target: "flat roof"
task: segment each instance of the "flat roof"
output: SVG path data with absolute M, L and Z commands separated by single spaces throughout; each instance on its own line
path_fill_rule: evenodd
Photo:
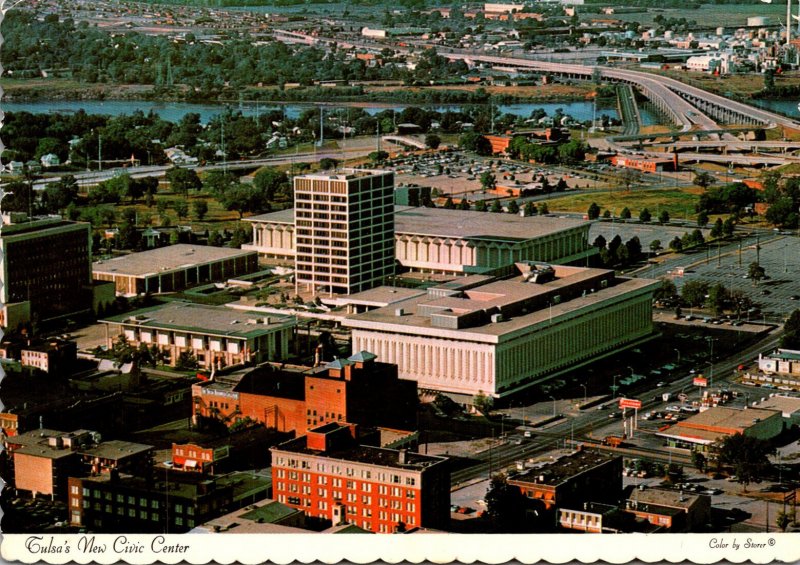
M 255 254 L 255 251 L 188 244 L 178 244 L 130 254 L 107 260 L 93 262 L 92 268 L 94 273 L 143 277 L 238 257 Z
M 674 490 L 655 488 L 648 488 L 644 489 L 634 489 L 628 498 L 629 501 L 635 501 L 639 504 L 645 503 L 652 504 L 673 509 L 686 509 L 691 507 L 702 497 L 708 498 L 708 496 L 699 494 L 690 493 Z
M 783 414 L 789 416 L 800 411 L 800 397 L 795 397 L 778 395 L 767 398 L 757 404 L 757 408 L 761 409 L 774 410 L 780 411 Z
M 84 454 L 96 457 L 108 459 L 122 459 L 126 457 L 134 456 L 154 450 L 154 446 L 118 440 L 111 440 L 109 441 L 104 441 L 91 448 L 79 450 L 81 454 Z
M 525 282 L 520 278 L 492 282 L 464 291 L 465 298 L 451 297 L 440 298 L 423 295 L 396 302 L 389 306 L 346 317 L 343 322 L 345 326 L 370 330 L 379 326 L 383 329 L 399 333 L 418 333 L 463 338 L 469 336 L 482 341 L 496 342 L 503 336 L 528 329 L 535 325 L 553 320 L 561 316 L 574 314 L 578 309 L 592 309 L 604 302 L 634 292 L 657 286 L 659 281 L 636 278 L 632 279 L 616 278 L 614 284 L 553 305 L 544 304 L 533 312 L 518 314 L 497 323 L 491 322 L 464 328 L 444 328 L 433 324 L 431 314 L 418 314 L 418 307 L 427 306 L 443 309 L 449 309 L 455 313 L 489 309 L 533 297 L 539 294 L 552 293 L 554 289 L 585 280 L 588 276 L 603 272 L 598 269 L 577 269 L 586 273 L 576 272 L 572 280 L 568 277 L 542 284 Z M 397 316 L 397 310 L 403 310 L 403 316 Z M 564 267 L 556 266 L 557 271 Z
M 510 479 L 508 483 L 517 484 L 536 484 L 550 486 L 557 486 L 582 473 L 623 457 L 614 453 L 589 449 L 582 449 L 559 459 L 540 468 L 531 469 Z
M 696 414 L 677 424 L 678 427 L 691 428 L 695 426 L 706 428 L 713 427 L 739 429 L 746 429 L 758 422 L 774 416 L 779 413 L 775 410 L 756 408 L 739 409 L 720 406 L 716 406 Z
M 395 233 L 400 234 L 484 240 L 491 241 L 520 242 L 544 236 L 561 231 L 590 225 L 590 221 L 574 218 L 565 218 L 550 216 L 535 216 L 525 217 L 509 214 L 495 214 L 486 212 L 453 210 L 438 208 L 412 207 L 395 205 Z M 249 217 L 244 220 L 251 222 L 266 223 L 294 224 L 294 208 Z
M 277 327 L 296 322 L 294 317 L 275 314 L 266 316 L 262 313 L 231 309 L 223 306 L 211 306 L 177 301 L 103 319 L 102 323 L 111 323 L 146 328 L 176 330 L 201 334 L 210 334 L 234 337 L 249 338 L 273 331 Z
M 510 214 L 495 214 L 487 212 L 452 210 L 437 208 L 395 206 L 395 233 L 418 235 L 498 241 L 524 241 L 561 231 L 590 225 L 588 220 L 547 216 L 534 216 L 526 217 Z
M 426 290 L 386 286 L 381 286 L 339 298 L 340 303 L 383 307 L 401 301 L 416 297 L 422 296 L 427 294 Z
M 387 467 L 403 470 L 419 471 L 448 461 L 449 458 L 422 454 L 410 451 L 406 451 L 406 463 L 399 463 L 399 450 L 362 445 L 358 445 L 337 450 L 323 451 L 314 450 L 307 447 L 307 436 L 302 436 L 271 448 L 280 451 L 309 455 L 322 456 L 329 459 Z M 337 431 L 333 429 L 328 431 Z

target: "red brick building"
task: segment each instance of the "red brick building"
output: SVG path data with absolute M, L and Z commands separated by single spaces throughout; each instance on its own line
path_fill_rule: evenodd
M 349 523 L 377 533 L 391 533 L 419 527 L 442 528 L 449 524 L 450 474 L 448 459 L 441 457 L 424 455 L 404 450 L 387 449 L 357 444 L 357 426 L 341 423 L 330 423 L 308 430 L 307 435 L 272 448 L 273 497 L 282 503 L 301 510 L 308 516 L 338 524 Z
M 278 431 L 296 431 L 300 433 L 312 427 L 331 422 L 352 422 L 360 425 L 388 427 L 406 430 L 415 429 L 417 400 L 416 383 L 399 379 L 396 365 L 377 362 L 375 354 L 360 352 L 347 359 L 340 359 L 320 368 L 283 368 L 273 365 L 265 365 L 238 377 L 222 377 L 210 382 L 193 385 L 192 390 L 195 421 L 201 418 L 216 418 L 230 425 L 248 417 Z
M 518 486 L 523 494 L 529 498 L 542 501 L 548 510 L 565 506 L 569 508 L 576 507 L 587 500 L 604 503 L 617 504 L 622 496 L 622 457 L 611 453 L 600 451 L 582 449 L 563 457 L 539 469 L 533 469 L 508 480 L 508 484 Z

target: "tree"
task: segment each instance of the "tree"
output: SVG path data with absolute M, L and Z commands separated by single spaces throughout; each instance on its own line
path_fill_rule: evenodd
M 203 185 L 194 169 L 189 169 L 178 167 L 174 167 L 165 172 L 165 177 L 174 192 L 186 196 L 190 190 L 200 190 Z
M 447 197 L 447 198 L 443 207 L 445 209 L 451 210 L 455 209 L 455 205 L 453 201 L 452 197 Z
M 223 239 L 221 234 L 217 230 L 213 230 L 209 233 L 208 240 L 208 246 L 214 246 L 219 247 L 223 246 Z
M 502 213 L 503 209 L 502 205 L 499 200 L 494 200 L 490 209 L 490 212 L 495 213 Z
M 795 350 L 800 350 L 800 309 L 795 309 L 784 324 L 784 332 L 780 344 L 780 348 Z
M 697 216 L 697 225 L 702 228 L 706 226 L 709 222 L 709 218 L 708 214 L 704 211 L 700 211 Z
M 208 211 L 208 203 L 204 200 L 195 200 L 192 207 L 195 215 L 198 221 L 202 221 L 206 215 Z
M 665 224 L 669 223 L 670 219 L 670 216 L 667 210 L 663 210 L 659 215 L 659 216 L 658 220 L 660 224 Z
M 706 469 L 707 463 L 707 459 L 705 455 L 701 451 L 693 450 L 692 453 L 692 462 L 695 467 L 699 472 L 704 473 Z
M 239 184 L 228 189 L 220 198 L 220 202 L 227 210 L 236 211 L 239 215 L 239 219 L 242 219 L 244 213 L 253 211 L 259 209 L 263 203 L 260 192 L 256 188 Z
M 680 237 L 676 236 L 670 241 L 669 245 L 669 249 L 675 252 L 681 252 L 683 249 L 683 244 Z
M 537 211 L 537 209 L 535 205 L 532 201 L 528 201 L 525 205 L 523 210 L 524 212 L 524 216 L 528 217 L 531 216 L 536 215 Z
M 488 515 L 494 522 L 498 532 L 517 532 L 521 531 L 525 521 L 525 516 L 528 500 L 522 493 L 519 487 L 508 484 L 505 475 L 497 475 L 492 478 L 485 497 Z
M 785 532 L 790 524 L 791 524 L 792 520 L 791 516 L 785 511 L 779 511 L 776 517 L 775 525 L 782 531 Z
M 507 211 L 509 214 L 513 214 L 515 215 L 519 214 L 520 209 L 519 205 L 516 200 L 511 200 L 513 201 L 510 201 L 507 207 Z
M 674 484 L 682 482 L 685 474 L 682 466 L 678 464 L 674 463 L 670 463 L 665 469 L 665 477 L 669 483 Z
M 760 483 L 771 465 L 768 457 L 775 453 L 775 449 L 769 441 L 739 433 L 724 437 L 713 446 L 719 462 L 732 468 L 738 482 L 743 486 L 745 492 L 749 483 Z
M 481 187 L 483 191 L 492 190 L 496 189 L 496 178 L 494 174 L 490 171 L 486 171 L 481 174 L 480 179 Z
M 547 202 L 544 202 L 539 206 L 538 211 L 539 215 L 548 215 L 549 213 L 549 208 Z
M 622 219 L 626 219 L 626 220 L 631 218 L 631 212 L 629 208 L 628 207 L 624 207 L 621 212 L 620 214 L 620 218 Z
M 723 234 L 723 222 L 721 218 L 717 218 L 713 227 L 710 232 L 710 236 L 713 238 L 720 238 Z
M 174 209 L 179 219 L 185 219 L 189 214 L 189 206 L 186 200 L 177 200 L 174 204 Z
M 277 194 L 286 189 L 290 184 L 289 178 L 286 173 L 273 167 L 266 167 L 259 170 L 253 178 L 253 186 L 260 194 L 264 202 L 275 200 Z
M 639 217 L 639 221 L 644 222 L 650 222 L 652 218 L 652 216 L 650 212 L 647 208 L 644 208 L 640 213 Z
M 716 182 L 716 178 L 708 172 L 702 172 L 694 176 L 692 183 L 704 189 L 706 189 L 712 184 Z
M 662 243 L 660 239 L 656 239 L 652 241 L 651 242 L 649 246 L 649 247 L 653 255 L 657 255 L 658 251 L 662 249 Z
M 488 156 L 492 154 L 492 149 L 491 144 L 487 138 L 475 132 L 467 132 L 459 137 L 459 146 L 466 151 L 472 151 L 482 156 Z
M 728 217 L 723 224 L 722 231 L 725 236 L 728 237 L 732 236 L 735 230 L 735 221 L 733 217 Z
M 587 215 L 589 220 L 594 220 L 598 218 L 600 214 L 601 210 L 599 206 L 594 202 L 592 202 L 587 211 Z
M 683 300 L 687 305 L 695 307 L 700 307 L 705 301 L 706 294 L 708 293 L 708 283 L 701 281 L 691 280 L 693 281 L 687 281 L 683 286 L 681 294 Z
M 765 270 L 758 262 L 752 262 L 748 268 L 748 276 L 753 282 L 756 286 L 760 281 L 760 280 L 764 279 L 766 275 Z
M 634 236 L 624 244 L 627 251 L 627 259 L 634 262 L 640 259 L 642 255 L 642 247 L 641 242 L 638 236 Z
M 485 395 L 481 392 L 480 392 L 472 398 L 473 406 L 482 413 L 486 415 L 492 410 L 494 403 L 493 397 Z
M 457 209 L 461 210 L 466 211 L 470 210 L 470 205 L 469 201 L 465 198 L 462 198 L 459 203 L 457 207 Z
M 485 212 L 489 209 L 488 208 L 485 200 L 478 200 L 475 205 L 475 209 L 476 211 Z
M 709 288 L 705 304 L 706 307 L 712 309 L 716 315 L 721 314 L 730 301 L 730 297 L 728 291 L 724 285 L 717 283 Z
M 377 150 L 369 153 L 368 158 L 374 163 L 381 163 L 390 157 L 389 156 L 388 152 L 381 150 Z
M 199 367 L 198 361 L 191 351 L 182 351 L 179 355 L 176 361 L 176 369 L 181 370 L 193 370 Z
M 328 170 L 335 169 L 338 165 L 338 161 L 335 159 L 327 157 L 320 159 L 319 164 L 321 170 Z
M 660 300 L 671 299 L 677 295 L 677 290 L 675 284 L 669 279 L 661 279 L 661 285 L 654 293 L 654 300 Z
M 432 133 L 428 133 L 425 138 L 425 143 L 428 148 L 436 150 L 441 144 L 441 139 L 439 135 Z

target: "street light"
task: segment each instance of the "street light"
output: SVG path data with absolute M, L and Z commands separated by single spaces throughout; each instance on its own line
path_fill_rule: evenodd
M 587 386 L 584 384 L 580 384 L 581 388 L 582 386 L 584 390 L 584 397 L 583 401 L 585 405 L 587 401 Z
M 680 365 L 681 359 L 681 355 L 679 349 L 675 348 L 674 351 L 676 352 L 677 356 L 677 364 Z
M 553 417 L 556 417 L 556 398 L 552 396 L 549 397 L 553 400 Z
M 613 377 L 613 383 L 611 388 L 612 392 L 613 395 L 616 396 L 617 387 L 616 382 L 617 375 L 615 374 Z

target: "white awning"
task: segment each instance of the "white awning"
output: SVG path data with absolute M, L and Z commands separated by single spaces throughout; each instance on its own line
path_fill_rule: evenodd
M 187 459 L 184 464 L 184 467 L 192 468 L 197 467 L 198 463 L 196 460 Z

